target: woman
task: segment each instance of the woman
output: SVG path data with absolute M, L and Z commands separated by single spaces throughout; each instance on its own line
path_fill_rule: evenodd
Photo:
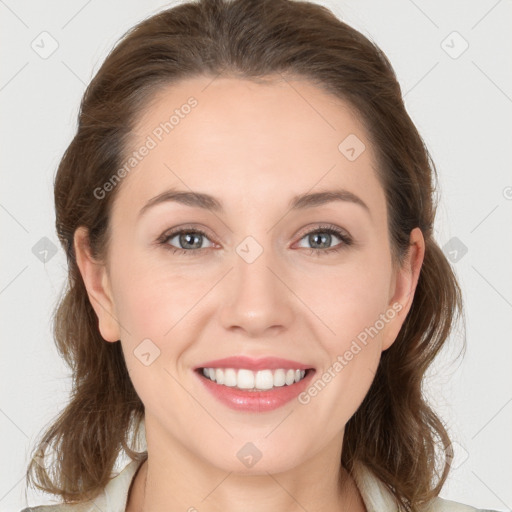
M 445 342 L 461 306 L 460 290 L 449 264 L 433 238 L 435 166 L 404 107 L 398 83 L 388 59 L 372 42 L 316 4 L 286 0 L 205 0 L 168 9 L 135 26 L 109 55 L 83 97 L 77 133 L 60 163 L 55 183 L 56 228 L 69 260 L 69 287 L 56 313 L 56 344 L 74 372 L 74 392 L 70 403 L 40 441 L 26 475 L 38 488 L 59 496 L 65 503 L 40 510 L 164 511 L 185 510 L 311 511 L 476 510 L 438 497 L 449 471 L 453 451 L 444 426 L 422 395 L 423 375 Z M 112 480 L 112 468 L 123 449 L 134 460 Z M 139 453 L 132 444 L 143 426 L 148 449 Z

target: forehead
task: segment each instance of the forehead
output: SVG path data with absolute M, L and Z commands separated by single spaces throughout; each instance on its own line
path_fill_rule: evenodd
M 177 187 L 211 194 L 231 201 L 251 201 L 255 208 L 269 208 L 269 197 L 280 197 L 284 205 L 293 196 L 312 190 L 343 187 L 366 198 L 365 202 L 382 209 L 384 196 L 377 178 L 374 153 L 358 115 L 348 104 L 304 80 L 286 80 L 280 77 L 267 84 L 236 78 L 197 77 L 163 87 L 151 97 L 135 123 L 126 157 L 144 147 L 148 148 L 132 168 L 122 184 L 122 196 L 133 205 L 139 205 L 168 188 Z

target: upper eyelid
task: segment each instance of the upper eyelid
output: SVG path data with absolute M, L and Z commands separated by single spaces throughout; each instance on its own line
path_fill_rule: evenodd
M 158 240 L 168 240 L 180 234 L 185 233 L 189 233 L 191 232 L 200 234 L 207 237 L 212 242 L 213 242 L 212 238 L 209 234 L 207 229 L 203 228 L 183 226 L 175 229 L 171 229 L 164 231 L 160 237 L 158 237 Z
M 299 231 L 300 238 L 312 233 L 319 231 L 327 231 L 331 230 L 337 232 L 346 236 L 349 237 L 351 236 L 347 230 L 341 227 L 337 226 L 333 224 L 325 223 L 320 223 L 322 224 L 311 227 L 304 228 L 303 230 Z

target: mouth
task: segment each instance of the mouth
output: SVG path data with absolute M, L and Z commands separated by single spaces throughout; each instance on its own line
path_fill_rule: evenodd
M 301 363 L 277 358 L 253 359 L 241 356 L 206 362 L 193 369 L 204 388 L 222 404 L 241 412 L 262 412 L 274 410 L 283 406 L 291 401 L 307 388 L 315 373 L 315 369 Z
M 313 369 L 286 369 L 282 368 L 274 369 L 266 369 L 255 371 L 247 369 L 203 367 L 195 370 L 202 377 L 221 386 L 229 387 L 251 392 L 267 391 L 286 386 L 291 386 L 302 381 L 310 373 L 314 371 Z

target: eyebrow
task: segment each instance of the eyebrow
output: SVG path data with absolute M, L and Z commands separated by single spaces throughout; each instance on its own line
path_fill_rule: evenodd
M 208 194 L 203 193 L 182 191 L 172 189 L 163 192 L 149 200 L 142 208 L 139 213 L 139 218 L 149 209 L 154 206 L 166 202 L 176 202 L 187 206 L 205 209 L 213 212 L 224 213 L 224 209 L 221 202 L 216 198 Z M 298 195 L 292 198 L 288 205 L 288 210 L 301 210 L 319 206 L 338 201 L 352 203 L 360 206 L 370 215 L 370 209 L 364 201 L 352 192 L 342 189 L 337 189 L 311 193 L 307 193 Z

